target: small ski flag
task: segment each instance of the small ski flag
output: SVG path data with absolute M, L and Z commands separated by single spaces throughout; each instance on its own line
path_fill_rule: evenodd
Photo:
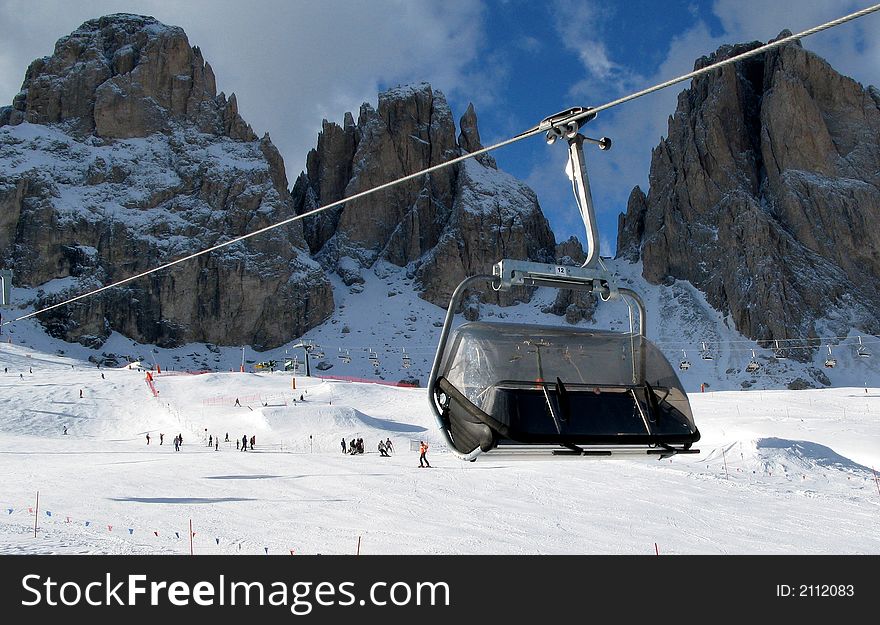
M 128 530 L 131 536 L 132 534 L 133 536 L 133 528 L 128 528 Z

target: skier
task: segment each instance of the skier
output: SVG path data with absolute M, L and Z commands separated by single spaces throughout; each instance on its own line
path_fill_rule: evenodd
M 341 441 L 341 443 L 342 453 L 346 453 L 346 442 L 344 436 Z
M 419 451 L 420 455 L 419 462 L 420 460 L 420 468 L 431 467 L 426 457 L 426 455 L 428 448 L 428 444 L 423 441 L 420 441 Z
M 208 447 L 214 446 L 213 445 L 213 438 L 210 434 L 208 440 Z
M 105 376 L 103 372 L 101 375 L 102 379 L 105 379 Z
M 223 442 L 229 442 L 229 438 L 228 431 L 225 436 L 225 441 Z
M 247 444 L 248 440 L 246 435 L 243 435 L 242 440 L 242 446 L 241 451 L 246 451 L 247 449 Z
M 215 451 L 219 451 L 219 437 L 216 437 L 215 440 Z
M 252 435 L 250 439 L 250 447 L 252 451 L 253 451 L 255 444 L 255 435 Z
M 65 424 L 63 427 L 63 435 L 67 435 L 68 433 L 68 428 Z
M 174 441 L 174 445 L 176 453 L 179 449 L 181 441 L 179 437 L 175 435 Z
M 393 446 L 390 437 L 386 439 L 385 443 L 386 451 L 390 453 L 393 453 Z
M 240 448 L 240 443 L 237 438 L 236 441 L 236 450 L 239 450 Z
M 79 391 L 79 397 L 82 398 L 83 398 L 83 392 L 81 388 Z
M 239 401 L 239 398 L 236 398 L 234 406 L 242 407 Z
M 164 433 L 160 433 L 160 445 L 163 445 L 164 439 Z
M 386 451 L 386 447 L 383 441 L 381 439 L 378 444 L 378 450 L 381 456 L 384 457 L 389 457 L 389 456 Z
M 146 433 L 146 442 L 148 446 L 150 443 L 150 437 L 149 433 Z
M 183 440 L 182 437 L 182 433 L 179 433 L 178 436 L 179 441 L 179 445 L 183 446 L 182 445 Z

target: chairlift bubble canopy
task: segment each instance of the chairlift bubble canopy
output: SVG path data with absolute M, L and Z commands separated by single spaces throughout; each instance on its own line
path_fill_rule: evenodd
M 441 360 L 437 391 L 443 395 L 444 415 L 453 444 L 460 453 L 467 454 L 479 448 L 483 453 L 504 444 L 547 444 L 565 446 L 677 446 L 684 451 L 700 438 L 687 397 L 673 368 L 657 347 L 643 336 L 605 331 L 521 324 L 472 322 L 460 326 L 449 341 Z

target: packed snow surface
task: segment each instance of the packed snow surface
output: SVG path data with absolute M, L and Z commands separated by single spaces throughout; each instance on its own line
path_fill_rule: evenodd
M 282 373 L 217 372 L 198 375 L 153 372 L 155 397 L 138 365 L 109 368 L 4 342 L 0 346 L 0 469 L 5 477 L 0 488 L 0 553 L 189 554 L 188 527 L 193 524 L 192 550 L 198 554 L 355 554 L 389 554 L 648 554 L 788 554 L 880 554 L 880 493 L 873 468 L 880 464 L 880 389 L 849 387 L 803 391 L 761 390 L 694 393 L 690 397 L 701 436 L 700 453 L 663 460 L 652 458 L 537 460 L 485 455 L 472 464 L 459 461 L 443 447 L 428 406 L 425 390 L 297 377 Z M 421 469 L 411 441 L 428 440 L 431 469 Z M 342 454 L 341 441 L 364 437 L 365 455 Z M 379 456 L 377 442 L 390 437 L 395 449 L 390 459 Z M 255 437 L 255 450 L 236 451 L 241 436 Z M 218 449 L 206 446 L 207 435 L 221 439 Z M 182 449 L 175 453 L 172 438 L 182 433 Z

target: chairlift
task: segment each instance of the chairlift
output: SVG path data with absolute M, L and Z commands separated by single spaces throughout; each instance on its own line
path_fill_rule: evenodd
M 599 239 L 583 154 L 583 142 L 596 143 L 602 149 L 610 148 L 611 140 L 585 138 L 577 130 L 593 117 L 586 108 L 571 109 L 545 119 L 539 128 L 547 130 L 548 144 L 566 136 L 569 147 L 568 172 L 586 230 L 587 253 L 584 265 L 577 267 L 504 259 L 493 267 L 492 275 L 478 275 L 465 278 L 452 293 L 428 383 L 430 407 L 451 452 L 465 460 L 475 460 L 481 454 L 550 452 L 555 455 L 606 456 L 622 452 L 652 453 L 662 458 L 678 453 L 699 453 L 690 447 L 700 438 L 686 394 L 670 362 L 645 336 L 646 317 L 643 303 L 637 292 L 618 286 L 599 258 Z M 544 326 L 523 323 L 469 322 L 452 331 L 454 317 L 465 295 L 480 283 L 497 291 L 521 287 L 546 287 L 594 293 L 600 302 L 623 301 L 629 309 L 629 333 L 579 328 Z M 634 307 L 638 313 L 638 329 L 634 327 Z
M 779 360 L 783 360 L 787 358 L 785 352 L 779 345 L 778 340 L 775 340 L 775 346 L 773 350 L 773 354 L 775 359 Z
M 291 368 L 295 376 L 296 375 L 301 375 L 305 373 L 304 363 L 300 363 L 297 356 L 294 356 L 293 360 L 291 364 Z
M 745 370 L 749 373 L 754 373 L 758 371 L 761 367 L 760 363 L 757 360 L 754 349 L 751 350 L 752 354 L 752 358 L 750 362 L 746 366 Z
M 858 337 L 859 342 L 859 346 L 857 349 L 857 356 L 866 358 L 871 356 L 869 349 L 863 345 L 861 336 Z
M 701 342 L 701 359 L 706 360 L 712 360 L 715 358 L 705 342 Z
M 378 370 L 380 363 L 378 353 L 369 348 L 369 354 L 368 358 L 373 365 L 374 369 Z
M 406 369 L 410 368 L 411 366 L 411 361 L 410 356 L 406 353 L 405 348 L 403 348 L 402 363 L 402 367 Z
M 690 368 L 691 364 L 687 358 L 685 350 L 682 349 L 683 357 L 679 364 L 679 370 L 686 371 Z
M 351 357 L 348 349 L 343 353 L 340 347 L 339 350 L 338 359 L 342 361 L 343 364 L 347 364 L 351 363 Z
M 325 354 L 323 350 L 315 344 L 310 351 L 310 356 L 317 359 L 321 359 L 325 358 Z
M 837 360 L 833 357 L 831 347 L 830 345 L 827 345 L 828 352 L 828 356 L 826 358 L 823 365 L 827 368 L 834 368 L 837 364 Z

